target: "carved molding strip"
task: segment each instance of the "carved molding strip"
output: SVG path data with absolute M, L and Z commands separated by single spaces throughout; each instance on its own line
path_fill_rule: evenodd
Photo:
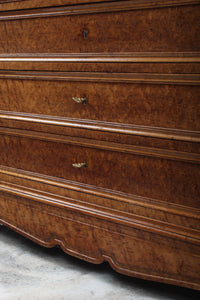
M 19 62 L 44 63 L 99 63 L 107 62 L 112 63 L 149 63 L 147 62 L 153 63 L 157 62 L 166 63 L 196 63 L 200 62 L 200 52 L 142 52 L 138 53 L 134 52 L 130 53 L 115 53 L 86 53 L 56 54 L 46 54 L 48 53 L 40 54 L 24 54 L 20 53 L 16 54 L 0 54 L 0 62 L 7 63 Z
M 16 2 L 27 1 L 25 0 L 0 0 L 0 4 L 5 3 Z
M 51 116 L 37 115 L 25 113 L 21 113 L 8 111 L 0 111 L 0 122 L 1 119 L 13 121 L 36 123 L 50 125 L 69 127 L 74 127 L 82 129 L 93 130 L 118 133 L 144 136 L 158 138 L 179 140 L 183 141 L 196 142 L 200 142 L 200 132 L 165 128 L 154 127 L 137 125 L 133 125 L 99 121 L 88 120 L 67 118 L 55 117 Z
M 45 7 L 62 6 L 67 5 L 82 4 L 90 2 L 86 0 L 0 0 L 0 9 L 3 11 L 12 10 L 27 9 L 36 8 Z M 92 2 L 102 2 L 102 0 L 95 0 L 93 1 L 89 1 Z M 111 0 L 104 0 L 104 2 L 107 1 L 107 2 Z
M 11 12 L 4 12 L 0 14 L 0 20 L 11 20 L 16 19 L 35 18 L 50 17 L 68 15 L 91 14 L 96 13 L 100 13 L 121 11 L 156 8 L 176 6 L 189 5 L 199 4 L 199 0 L 169 0 L 165 1 L 161 0 L 153 0 L 155 1 L 147 0 L 142 0 L 144 1 L 139 0 L 133 1 L 135 0 L 131 0 L 127 1 L 123 1 L 102 3 L 96 3 L 81 5 L 47 8 L 33 9 L 21 11 L 20 10 Z
M 158 200 L 130 194 L 122 193 L 124 192 L 115 191 L 107 189 L 101 187 L 93 186 L 86 184 L 72 181 L 60 178 L 54 177 L 48 175 L 40 174 L 33 172 L 19 169 L 15 169 L 10 167 L 0 165 L 0 174 L 8 176 L 11 178 L 25 180 L 28 184 L 28 186 L 31 186 L 31 182 L 39 183 L 40 188 L 43 185 L 47 186 L 51 186 L 59 188 L 63 188 L 66 190 L 71 190 L 76 192 L 80 192 L 92 196 L 97 196 L 101 198 L 105 198 L 112 201 L 113 200 L 146 208 L 151 209 L 165 213 L 167 212 L 177 216 L 182 216 L 195 219 L 200 219 L 200 210 L 196 208 L 188 207 L 181 205 L 170 203 L 165 202 Z
M 2 192 L 35 202 L 44 204 L 65 209 L 76 212 L 86 215 L 112 222 L 118 224 L 143 230 L 148 231 L 155 233 L 182 240 L 187 240 L 192 243 L 200 245 L 200 238 L 199 231 L 184 227 L 160 221 L 155 220 L 149 219 L 147 217 L 137 216 L 133 214 L 133 216 L 120 213 L 115 210 L 109 209 L 99 209 L 85 205 L 84 206 L 79 204 L 71 203 L 71 201 L 61 201 L 62 198 L 56 195 L 43 192 L 42 193 L 38 190 L 27 189 L 22 186 L 13 186 L 9 184 L 0 184 L 0 193 Z
M 76 81 L 80 82 L 81 81 L 92 82 L 125 83 L 133 83 L 156 84 L 170 84 L 193 85 L 200 85 L 200 74 L 170 74 L 136 73 L 107 73 L 75 72 L 46 72 L 28 71 L 22 72 L 24 71 L 0 71 L 0 79 L 5 79 L 7 78 L 25 80 L 51 80 Z
M 173 150 L 162 149 L 146 147 L 132 145 L 122 144 L 111 142 L 107 142 L 101 141 L 82 138 L 73 137 L 69 136 L 58 135 L 47 133 L 43 133 L 32 131 L 23 130 L 15 129 L 9 129 L 0 127 L 0 134 L 10 135 L 42 140 L 54 142 L 58 142 L 62 143 L 94 148 L 106 150 L 132 154 L 160 158 L 173 160 L 178 161 L 183 161 L 193 163 L 200 164 L 200 155 L 195 153 L 182 152 Z
M 186 5 L 195 2 L 193 3 L 197 2 L 198 4 L 198 1 L 192 0 L 169 0 L 165 0 L 167 6 L 171 1 L 172 6 L 173 5 L 177 5 L 176 3 L 178 3 L 178 5 Z M 150 3 L 156 3 L 154 4 L 161 2 L 161 5 L 163 0 L 153 0 L 155 1 L 149 0 L 134 0 L 135 4 L 139 3 L 140 5 L 144 5 L 144 4 L 149 2 Z M 0 5 L 1 3 L 14 2 L 29 2 L 29 0 L 0 0 Z M 86 0 L 80 0 L 83 4 L 89 2 Z M 53 1 L 55 0 L 45 0 L 45 4 L 49 2 Z M 61 2 L 66 2 L 66 4 L 71 1 L 69 0 L 64 0 Z M 31 1 L 36 3 L 36 0 L 33 0 Z M 107 0 L 105 1 L 109 1 L 111 0 Z M 97 0 L 92 1 L 94 2 Z

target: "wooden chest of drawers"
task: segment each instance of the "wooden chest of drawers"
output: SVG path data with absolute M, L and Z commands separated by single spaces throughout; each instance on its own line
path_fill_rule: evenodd
M 200 143 L 200 75 L 200 41 L 199 37 L 200 21 L 200 1 L 194 0 L 133 0 L 126 1 L 52 0 L 41 1 L 19 0 L 0 1 L 0 154 L 0 222 L 10 227 L 40 244 L 49 247 L 59 244 L 65 252 L 93 263 L 108 261 L 115 270 L 121 273 L 145 279 L 159 281 L 200 290 Z

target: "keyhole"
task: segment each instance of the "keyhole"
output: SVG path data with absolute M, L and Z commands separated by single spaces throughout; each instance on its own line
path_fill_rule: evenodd
M 86 39 L 87 39 L 88 33 L 87 29 L 86 31 L 85 29 L 83 32 L 83 38 Z

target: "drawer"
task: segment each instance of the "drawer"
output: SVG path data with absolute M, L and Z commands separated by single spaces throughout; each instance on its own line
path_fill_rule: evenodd
M 199 165 L 185 161 L 174 160 L 163 158 L 140 155 L 132 153 L 126 153 L 115 151 L 66 144 L 59 142 L 45 141 L 17 136 L 0 135 L 0 147 L 1 151 L 0 164 L 14 168 L 26 170 L 68 180 L 82 183 L 141 196 L 188 206 L 193 207 L 199 207 L 200 191 L 200 186 L 199 182 L 200 174 L 200 169 Z M 75 164 L 86 162 L 86 167 L 79 165 Z
M 108 7 L 101 4 L 97 4 L 84 6 L 73 6 L 73 8 L 62 8 L 34 10 L 19 12 L 2 13 L 0 16 L 0 30 L 1 34 L 0 47 L 0 53 L 74 53 L 94 53 L 133 52 L 194 52 L 200 50 L 200 43 L 197 38 L 199 33 L 199 11 L 195 5 L 148 9 L 130 10 L 135 5 L 133 1 L 126 1 L 124 11 L 117 11 L 116 4 L 110 3 Z
M 61 117 L 96 120 L 100 121 L 160 127 L 189 130 L 200 130 L 200 106 L 199 102 L 200 86 L 181 85 L 171 84 L 149 84 L 100 82 L 90 82 L 51 80 L 22 80 L 0 79 L 0 110 L 46 115 Z M 84 101 L 78 104 L 76 101 Z

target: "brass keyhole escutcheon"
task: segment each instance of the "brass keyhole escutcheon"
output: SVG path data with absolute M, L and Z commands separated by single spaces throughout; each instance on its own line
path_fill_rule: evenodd
M 87 29 L 86 31 L 85 29 L 83 32 L 83 39 L 87 39 L 88 33 Z

